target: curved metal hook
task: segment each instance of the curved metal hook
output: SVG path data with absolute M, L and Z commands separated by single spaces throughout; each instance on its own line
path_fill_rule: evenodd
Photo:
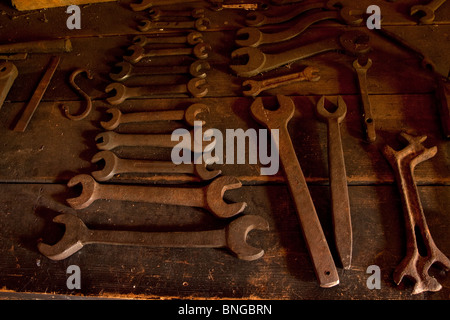
M 92 102 L 90 96 L 88 95 L 76 85 L 75 80 L 76 76 L 80 74 L 81 73 L 86 73 L 88 79 L 93 79 L 93 75 L 91 71 L 86 69 L 80 68 L 74 71 L 70 76 L 69 81 L 70 84 L 77 92 L 80 95 L 86 100 L 87 104 L 87 105 L 86 109 L 82 113 L 78 115 L 74 115 L 70 114 L 69 110 L 69 106 L 63 105 L 63 109 L 66 117 L 72 120 L 78 121 L 83 119 L 88 116 L 92 108 Z

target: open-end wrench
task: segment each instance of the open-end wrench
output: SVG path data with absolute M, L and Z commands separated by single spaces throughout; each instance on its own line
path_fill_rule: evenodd
M 132 65 L 128 62 L 121 62 L 117 63 L 114 67 L 115 70 L 109 74 L 110 78 L 115 81 L 124 81 L 129 78 L 133 77 L 142 76 L 160 75 L 167 74 L 189 74 L 196 78 L 206 78 L 207 72 L 211 68 L 208 62 L 204 60 L 196 60 L 190 65 L 159 66 L 141 66 L 137 67 Z
M 272 33 L 265 33 L 256 27 L 247 27 L 237 30 L 235 43 L 240 46 L 247 47 L 256 47 L 263 44 L 271 44 L 289 40 L 301 34 L 309 27 L 313 24 L 326 20 L 334 20 L 343 21 L 351 25 L 360 25 L 364 20 L 360 17 L 354 16 L 349 13 L 344 15 L 340 12 L 350 12 L 350 8 L 344 8 L 339 11 L 321 11 L 313 13 L 299 20 L 296 24 L 289 28 L 280 32 Z M 346 20 L 342 19 L 346 16 Z
M 243 91 L 244 96 L 256 96 L 263 91 L 294 83 L 304 81 L 317 81 L 320 79 L 319 70 L 313 67 L 306 67 L 302 72 L 294 73 L 289 74 L 273 78 L 263 80 L 259 81 L 253 80 L 247 80 L 243 82 L 242 86 L 249 88 Z
M 97 148 L 101 150 L 112 150 L 118 147 L 151 147 L 168 148 L 172 149 L 177 147 L 180 142 L 172 140 L 172 134 L 120 134 L 113 131 L 106 131 L 98 134 L 95 139 Z M 191 145 L 186 145 L 185 148 L 191 151 L 201 150 L 203 152 L 211 151 L 215 146 L 216 140 L 210 141 L 197 141 L 194 137 L 194 132 L 189 132 L 184 136 L 179 137 L 191 141 Z M 205 130 L 204 135 L 208 135 L 208 130 Z
M 205 10 L 202 8 L 197 8 L 190 10 L 162 10 L 159 8 L 151 8 L 149 11 L 149 18 L 154 21 L 158 20 L 162 17 L 191 17 L 196 19 L 205 17 Z
M 81 184 L 82 188 L 81 194 L 77 197 L 67 199 L 68 204 L 75 209 L 83 209 L 87 207 L 97 200 L 105 200 L 128 201 L 151 203 L 202 208 L 209 211 L 217 217 L 222 218 L 230 218 L 244 211 L 247 205 L 246 202 L 230 203 L 224 201 L 223 197 L 226 191 L 230 190 L 239 189 L 242 185 L 240 181 L 234 177 L 228 176 L 219 177 L 211 182 L 205 187 L 169 187 L 147 186 L 123 185 L 101 184 L 97 183 L 92 176 L 85 174 L 74 176 L 68 183 L 68 187 L 72 187 Z
M 153 29 L 155 30 L 174 29 L 195 29 L 199 31 L 205 31 L 210 27 L 211 23 L 208 18 L 200 18 L 194 21 L 160 21 L 142 20 L 138 26 L 138 29 L 142 32 L 146 32 Z
M 267 54 L 262 52 L 259 48 L 253 47 L 245 47 L 237 49 L 231 55 L 233 59 L 247 57 L 248 61 L 244 64 L 238 64 L 229 66 L 239 77 L 251 77 L 263 72 L 269 71 L 292 62 L 304 59 L 316 55 L 332 51 L 342 51 L 351 55 L 356 55 L 366 53 L 370 50 L 368 34 L 358 30 L 343 32 L 339 38 L 334 37 L 329 39 L 325 39 L 300 47 L 275 54 Z
M 197 116 L 209 113 L 209 108 L 206 104 L 196 103 L 191 105 L 185 110 L 169 110 L 159 111 L 137 112 L 123 114 L 118 108 L 110 108 L 105 112 L 113 116 L 109 121 L 101 121 L 100 124 L 106 130 L 115 130 L 119 125 L 127 123 L 135 123 L 146 122 L 161 121 L 180 120 L 184 120 L 188 125 L 193 126 L 195 121 L 201 121 L 203 126 L 206 122 Z
M 148 232 L 128 231 L 96 230 L 88 229 L 81 219 L 71 214 L 64 214 L 56 216 L 53 220 L 54 222 L 65 225 L 65 232 L 62 238 L 56 244 L 50 245 L 42 242 L 38 243 L 38 250 L 44 255 L 50 259 L 55 260 L 62 260 L 72 255 L 78 251 L 84 246 L 90 244 L 122 245 L 123 246 L 138 246 L 164 248 L 228 248 L 237 258 L 248 261 L 252 261 L 261 258 L 264 254 L 264 250 L 251 246 L 246 242 L 248 233 L 253 230 L 258 230 L 265 231 L 269 230 L 269 225 L 267 221 L 260 216 L 252 215 L 244 215 L 234 220 L 223 229 L 203 231 L 187 232 Z
M 266 10 L 270 7 L 267 4 L 263 3 L 251 2 L 253 3 L 221 3 L 215 2 L 209 7 L 214 11 L 220 11 L 224 9 L 230 9 L 249 10 L 253 11 L 258 10 Z
M 130 8 L 134 11 L 142 11 L 152 7 L 153 6 L 171 5 L 176 4 L 184 4 L 194 2 L 202 2 L 198 0 L 143 0 L 138 2 L 130 4 Z
M 365 137 L 368 142 L 374 142 L 376 139 L 376 133 L 374 119 L 372 114 L 372 110 L 369 98 L 367 83 L 367 71 L 372 65 L 372 61 L 369 57 L 365 65 L 361 65 L 357 59 L 353 62 L 353 66 L 357 74 L 358 82 L 363 109 L 363 120 L 365 131 Z
M 221 170 L 208 170 L 206 161 L 199 164 L 189 163 L 191 164 L 181 164 L 177 165 L 170 161 L 134 160 L 136 159 L 124 159 L 117 157 L 112 151 L 101 151 L 92 157 L 91 163 L 98 163 L 103 161 L 104 165 L 103 169 L 92 172 L 91 175 L 98 181 L 106 181 L 111 179 L 115 174 L 132 173 L 159 173 L 182 174 L 189 174 L 194 175 L 203 180 L 210 180 L 221 174 Z
M 188 94 L 198 98 L 206 96 L 208 92 L 208 88 L 206 79 L 196 78 L 192 78 L 187 84 L 171 85 L 155 85 L 135 87 L 127 87 L 120 83 L 110 83 L 105 89 L 105 93 L 115 92 L 113 96 L 107 98 L 106 101 L 112 105 L 117 105 L 130 98 L 147 97 L 161 95 Z
M 325 97 L 322 97 L 317 104 L 317 113 L 320 119 L 327 123 L 328 147 L 328 164 L 330 187 L 331 196 L 332 216 L 334 231 L 335 245 L 341 262 L 344 269 L 350 269 L 352 256 L 352 228 L 346 171 L 340 129 L 340 124 L 346 116 L 347 108 L 343 99 L 339 96 L 337 102 L 337 109 L 332 112 L 328 111 L 325 107 Z
M 265 108 L 260 97 L 255 100 L 251 106 L 251 113 L 255 120 L 269 129 L 275 141 L 277 140 L 275 131 L 278 133 L 278 152 L 290 192 L 296 207 L 298 216 L 305 240 L 319 283 L 321 287 L 331 287 L 339 284 L 339 277 L 330 251 L 313 203 L 306 181 L 296 155 L 294 147 L 291 140 L 287 126 L 288 122 L 293 116 L 295 109 L 295 105 L 291 98 L 286 96 L 278 95 L 279 108 L 273 111 Z
M 432 0 L 432 1 L 425 5 L 416 5 L 412 6 L 410 11 L 410 15 L 414 15 L 420 12 L 425 15 L 420 18 L 420 22 L 423 24 L 432 24 L 435 18 L 435 12 L 440 6 L 446 2 L 446 0 Z
M 383 153 L 393 169 L 398 187 L 401 193 L 406 229 L 406 256 L 397 267 L 394 272 L 394 280 L 398 285 L 405 276 L 412 279 L 416 282 L 413 290 L 413 294 L 418 294 L 427 291 L 439 291 L 442 287 L 440 283 L 433 277 L 428 274 L 429 268 L 436 263 L 443 267 L 446 271 L 450 270 L 450 260 L 438 249 L 433 240 L 426 221 L 413 173 L 416 165 L 433 157 L 437 152 L 437 147 L 426 148 L 421 144 L 426 140 L 427 136 L 412 136 L 405 133 L 401 133 L 401 138 L 409 144 L 400 151 L 396 151 L 389 146 L 385 146 Z
M 12 63 L 10 62 L 1 62 L 0 65 L 0 108 L 1 108 L 14 82 L 18 75 L 18 70 L 16 66 Z
M 137 45 L 144 46 L 151 44 L 184 44 L 195 45 L 199 43 L 203 42 L 203 35 L 199 32 L 195 31 L 190 33 L 186 36 L 158 36 L 148 37 L 144 35 L 138 35 L 133 38 L 133 43 Z
M 144 58 L 151 57 L 167 56 L 188 55 L 192 55 L 199 59 L 207 59 L 210 51 L 211 51 L 211 45 L 204 43 L 199 43 L 193 47 L 178 48 L 158 49 L 151 49 L 146 51 L 144 47 L 137 45 L 133 45 L 128 48 L 127 51 L 128 54 L 123 56 L 124 60 L 134 64 L 137 63 Z

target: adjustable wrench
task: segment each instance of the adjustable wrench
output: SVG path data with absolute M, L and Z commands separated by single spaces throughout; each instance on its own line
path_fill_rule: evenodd
M 158 20 L 162 17 L 190 17 L 198 19 L 199 18 L 204 18 L 205 14 L 205 10 L 202 8 L 196 8 L 192 10 L 162 10 L 158 8 L 151 8 L 149 11 L 149 15 L 150 19 L 154 21 Z
M 372 110 L 370 102 L 369 97 L 367 86 L 367 71 L 372 65 L 372 60 L 369 58 L 364 66 L 359 63 L 358 59 L 353 62 L 353 66 L 357 74 L 361 98 L 362 99 L 363 113 L 364 124 L 366 136 L 366 140 L 369 142 L 374 142 L 376 139 L 375 123 L 372 114 Z
M 145 46 L 149 44 L 184 44 L 195 45 L 199 43 L 203 42 L 203 35 L 199 32 L 193 31 L 195 32 L 191 32 L 186 36 L 161 36 L 147 37 L 143 35 L 138 35 L 133 38 L 133 43 L 136 45 Z
M 411 7 L 410 15 L 414 15 L 419 12 L 423 13 L 425 15 L 420 18 L 420 22 L 423 24 L 432 24 L 435 18 L 435 12 L 440 6 L 446 2 L 446 0 L 432 0 L 432 1 L 425 5 L 415 5 Z
M 208 170 L 206 161 L 199 164 L 189 163 L 191 164 L 181 164 L 177 165 L 170 161 L 158 161 L 144 160 L 126 159 L 118 158 L 112 151 L 101 151 L 92 157 L 91 163 L 97 163 L 103 160 L 104 161 L 104 165 L 103 169 L 90 173 L 98 181 L 106 181 L 111 179 L 114 175 L 124 173 L 169 173 L 188 174 L 195 175 L 203 180 L 210 180 L 221 174 L 221 170 Z
M 340 124 L 346 116 L 347 108 L 343 99 L 339 95 L 338 99 L 337 108 L 334 112 L 329 112 L 325 107 L 325 97 L 322 97 L 317 104 L 317 113 L 320 119 L 327 123 L 328 147 L 328 164 L 330 187 L 331 194 L 332 216 L 334 231 L 335 244 L 339 257 L 344 269 L 350 269 L 352 256 L 352 229 L 346 171 L 340 129 Z
M 156 49 L 146 50 L 141 46 L 137 45 L 133 45 L 128 48 L 126 52 L 131 53 L 122 57 L 124 60 L 134 64 L 147 57 L 167 56 L 186 55 L 193 55 L 199 59 L 204 59 L 208 58 L 209 51 L 211 50 L 211 45 L 204 43 L 199 43 L 193 47 L 182 48 Z
M 142 76 L 158 75 L 167 74 L 189 74 L 197 78 L 206 78 L 206 72 L 210 70 L 210 66 L 208 62 L 204 60 L 196 60 L 189 66 L 185 65 L 165 66 L 141 66 L 137 67 L 132 65 L 128 62 L 118 62 L 115 66 L 116 71 L 109 74 L 110 78 L 115 81 L 124 81 L 129 78 L 133 77 Z
M 146 186 L 123 185 L 101 184 L 97 183 L 92 176 L 85 174 L 74 176 L 68 183 L 68 187 L 73 187 L 79 184 L 82 186 L 82 192 L 78 197 L 67 199 L 68 204 L 75 209 L 83 209 L 87 207 L 97 200 L 105 200 L 128 201 L 184 206 L 202 208 L 207 210 L 219 218 L 230 218 L 244 211 L 247 205 L 245 202 L 232 203 L 228 203 L 224 201 L 223 197 L 226 191 L 230 190 L 239 189 L 242 185 L 240 181 L 234 177 L 228 176 L 223 176 L 216 179 L 211 182 L 205 187 L 168 187 Z
M 450 268 L 450 260 L 438 249 L 433 240 L 425 218 L 418 191 L 413 174 L 416 165 L 433 157 L 437 152 L 437 147 L 426 148 L 421 144 L 426 140 L 427 136 L 412 136 L 405 133 L 401 133 L 401 138 L 409 144 L 403 149 L 397 152 L 387 145 L 383 150 L 383 153 L 393 169 L 398 186 L 401 192 L 402 202 L 405 219 L 406 229 L 406 256 L 397 267 L 394 272 L 394 280 L 398 285 L 405 276 L 416 281 L 412 294 L 418 294 L 427 291 L 439 291 L 442 287 L 436 279 L 428 274 L 429 268 L 436 263 L 443 267 L 447 272 Z M 424 244 L 424 250 L 419 250 Z
M 38 248 L 41 253 L 50 259 L 55 260 L 62 260 L 72 255 L 88 244 L 98 244 L 155 247 L 160 248 L 227 248 L 238 258 L 243 260 L 252 261 L 261 258 L 264 254 L 264 250 L 249 245 L 246 241 L 248 233 L 253 230 L 258 230 L 265 231 L 269 229 L 269 224 L 265 219 L 259 216 L 251 215 L 244 215 L 232 221 L 229 225 L 222 229 L 205 231 L 187 232 L 148 232 L 126 231 L 98 230 L 88 229 L 81 219 L 71 214 L 64 214 L 56 216 L 53 220 L 54 222 L 65 225 L 65 232 L 63 236 L 56 244 L 50 245 L 42 242 L 38 243 Z
M 1 62 L 0 65 L 0 108 L 1 108 L 14 82 L 18 75 L 18 70 L 16 66 L 12 63 L 10 62 Z
M 158 95 L 188 94 L 198 98 L 206 96 L 208 92 L 208 88 L 206 79 L 196 78 L 192 78 L 187 84 L 171 85 L 158 85 L 134 87 L 127 87 L 120 83 L 110 83 L 105 89 L 106 94 L 115 91 L 114 95 L 105 100 L 112 105 L 116 105 L 120 104 L 129 98 L 148 97 Z
M 138 29 L 142 32 L 146 32 L 153 29 L 163 30 L 166 29 L 195 29 L 199 31 L 205 31 L 210 27 L 211 23 L 209 19 L 205 18 L 200 18 L 194 21 L 158 21 L 142 20 L 138 26 Z
M 302 72 L 294 73 L 274 78 L 267 79 L 259 81 L 251 80 L 247 80 L 242 83 L 243 87 L 248 87 L 249 89 L 243 91 L 244 96 L 251 96 L 255 97 L 263 91 L 294 83 L 304 81 L 312 81 L 314 82 L 320 80 L 320 75 L 318 75 L 319 70 L 315 68 L 311 67 L 306 67 Z
M 263 72 L 269 71 L 292 62 L 304 59 L 316 55 L 332 51 L 342 51 L 351 55 L 356 55 L 370 51 L 369 41 L 369 37 L 366 33 L 356 30 L 342 33 L 339 38 L 326 39 L 300 47 L 282 52 L 277 54 L 267 54 L 262 52 L 259 48 L 251 47 L 245 47 L 234 50 L 231 55 L 233 59 L 247 57 L 248 59 L 247 63 L 232 65 L 229 67 L 240 77 L 251 77 Z
M 255 120 L 269 129 L 275 141 L 277 141 L 276 132 L 278 132 L 279 136 L 278 150 L 281 162 L 290 192 L 295 204 L 305 240 L 319 283 L 321 287 L 331 287 L 339 284 L 339 277 L 330 251 L 312 200 L 301 168 L 287 128 L 287 124 L 294 114 L 295 106 L 291 98 L 286 96 L 278 95 L 279 109 L 272 111 L 264 108 L 261 98 L 257 98 L 251 105 L 251 111 L 252 115 Z
M 130 123 L 159 121 L 176 120 L 184 120 L 188 125 L 193 126 L 195 121 L 201 121 L 203 126 L 205 124 L 204 120 L 199 119 L 198 115 L 209 113 L 209 108 L 206 104 L 194 103 L 185 110 L 172 110 L 141 112 L 136 112 L 123 114 L 118 108 L 111 108 L 106 111 L 106 113 L 111 114 L 112 118 L 108 121 L 101 121 L 100 124 L 106 130 L 114 130 L 121 124 Z

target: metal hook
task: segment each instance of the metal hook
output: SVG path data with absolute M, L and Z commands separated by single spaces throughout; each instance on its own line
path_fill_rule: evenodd
M 69 106 L 63 105 L 63 109 L 66 117 L 72 120 L 78 121 L 84 119 L 90 112 L 92 108 L 92 102 L 90 96 L 88 95 L 76 85 L 75 80 L 76 76 L 81 73 L 86 73 L 88 79 L 93 79 L 93 76 L 90 70 L 79 68 L 74 71 L 71 75 L 69 79 L 70 84 L 78 93 L 80 95 L 87 101 L 87 106 L 85 110 L 79 115 L 74 115 L 70 114 L 69 110 Z

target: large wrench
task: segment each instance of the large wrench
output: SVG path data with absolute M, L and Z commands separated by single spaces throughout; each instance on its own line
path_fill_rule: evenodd
M 411 7 L 410 15 L 414 15 L 419 12 L 421 12 L 425 15 L 420 18 L 420 22 L 423 24 L 432 24 L 435 18 L 435 12 L 440 6 L 446 2 L 446 0 L 432 0 L 432 1 L 425 5 L 415 5 Z
M 199 31 L 205 31 L 210 27 L 211 23 L 209 19 L 205 18 L 200 18 L 194 21 L 158 21 L 142 20 L 138 26 L 138 29 L 142 32 L 146 32 L 153 29 L 155 30 L 174 29 L 195 29 Z
M 257 98 L 251 105 L 251 112 L 255 120 L 269 129 L 274 141 L 277 141 L 276 132 L 279 132 L 278 152 L 292 198 L 294 200 L 304 237 L 319 283 L 321 287 L 331 287 L 339 284 L 339 277 L 330 251 L 307 186 L 306 181 L 296 155 L 287 127 L 288 122 L 293 116 L 295 109 L 295 105 L 291 98 L 286 96 L 278 95 L 279 109 L 272 111 L 264 108 L 261 98 Z
M 67 199 L 68 204 L 75 209 L 85 209 L 97 200 L 105 200 L 128 201 L 151 203 L 170 205 L 195 207 L 207 210 L 219 218 L 230 218 L 244 211 L 247 205 L 246 202 L 230 203 L 225 202 L 223 198 L 226 191 L 230 190 L 239 189 L 242 185 L 240 181 L 234 177 L 228 176 L 223 176 L 213 180 L 210 184 L 205 187 L 168 187 L 146 186 L 124 185 L 100 184 L 96 182 L 92 176 L 85 174 L 74 176 L 68 183 L 68 187 L 72 187 L 81 184 L 82 188 L 82 192 L 78 197 Z
M 201 2 L 198 0 L 143 0 L 138 2 L 130 4 L 130 8 L 134 11 L 142 11 L 152 7 L 152 6 L 167 5 L 180 4 L 184 4 L 192 2 Z
M 155 21 L 160 19 L 162 17 L 191 17 L 196 19 L 200 18 L 204 18 L 205 14 L 205 10 L 202 8 L 197 8 L 190 10 L 162 10 L 159 8 L 151 8 L 148 13 L 151 20 Z
M 338 38 L 334 37 L 330 39 L 326 39 L 297 48 L 274 54 L 267 54 L 262 52 L 259 48 L 251 47 L 245 47 L 237 49 L 231 55 L 233 59 L 248 57 L 247 63 L 231 65 L 230 68 L 240 77 L 251 77 L 263 72 L 269 71 L 292 62 L 304 59 L 316 55 L 332 51 L 343 51 L 351 55 L 357 55 L 362 53 L 366 53 L 370 50 L 369 41 L 369 36 L 363 32 L 358 30 L 345 32 Z
M 77 252 L 84 246 L 90 244 L 98 244 L 153 247 L 164 248 L 227 248 L 236 256 L 240 259 L 250 261 L 261 258 L 264 254 L 264 250 L 253 247 L 246 243 L 248 233 L 253 230 L 260 230 L 264 231 L 269 229 L 269 224 L 265 219 L 259 216 L 251 215 L 245 215 L 234 220 L 225 228 L 216 230 L 189 232 L 148 232 L 126 231 L 98 230 L 88 229 L 81 219 L 71 214 L 64 214 L 56 216 L 53 220 L 54 222 L 65 225 L 65 232 L 62 238 L 56 244 L 50 245 L 42 242 L 38 243 L 38 248 L 41 253 L 52 260 L 61 260 L 67 258 Z
M 151 44 L 184 44 L 195 45 L 199 43 L 203 42 L 203 35 L 199 32 L 193 31 L 195 32 L 191 32 L 186 36 L 158 36 L 148 37 L 144 35 L 138 35 L 133 38 L 133 43 L 137 45 L 144 46 Z
M 124 173 L 155 173 L 188 174 L 195 175 L 203 180 L 210 180 L 221 174 L 221 170 L 208 170 L 206 161 L 199 164 L 192 163 L 188 164 L 181 164 L 177 165 L 170 161 L 134 160 L 136 159 L 124 159 L 117 157 L 112 151 L 101 151 L 94 155 L 91 161 L 93 163 L 97 163 L 104 161 L 103 169 L 92 172 L 91 175 L 98 181 L 106 181 L 111 179 L 114 175 Z
M 442 287 L 435 278 L 429 275 L 428 271 L 431 266 L 436 263 L 440 264 L 447 272 L 450 268 L 450 260 L 438 249 L 433 240 L 425 218 L 418 191 L 413 174 L 416 165 L 433 157 L 437 152 L 437 147 L 426 148 L 421 144 L 426 140 L 427 136 L 421 136 L 415 137 L 402 132 L 401 136 L 408 144 L 403 150 L 396 151 L 387 145 L 383 150 L 384 155 L 390 164 L 395 174 L 395 178 L 401 194 L 406 227 L 406 256 L 397 267 L 394 272 L 394 280 L 398 285 L 405 276 L 416 280 L 412 294 L 418 294 L 425 291 L 439 291 Z M 423 244 L 425 246 L 424 250 L 419 251 Z
M 137 63 L 144 58 L 151 57 L 169 56 L 184 55 L 193 55 L 199 59 L 204 59 L 208 58 L 209 52 L 211 49 L 211 45 L 204 43 L 199 43 L 194 47 L 179 48 L 163 49 L 155 49 L 145 50 L 143 46 L 137 45 L 133 45 L 128 48 L 127 51 L 128 54 L 123 56 L 124 60 L 134 64 Z
M 105 89 L 105 93 L 115 92 L 113 96 L 107 98 L 106 101 L 112 105 L 116 105 L 120 104 L 129 98 L 146 97 L 158 95 L 188 94 L 198 98 L 206 96 L 208 92 L 208 88 L 206 79 L 196 78 L 192 78 L 187 84 L 171 85 L 157 85 L 134 87 L 127 87 L 121 83 L 110 83 Z
M 322 97 L 317 104 L 317 112 L 320 119 L 327 123 L 328 147 L 328 166 L 330 183 L 331 201 L 335 243 L 339 257 L 344 269 L 350 269 L 352 256 L 352 229 L 346 170 L 345 166 L 344 155 L 340 131 L 340 124 L 346 116 L 347 108 L 343 99 L 339 96 L 337 101 L 337 109 L 333 112 L 328 111 L 325 107 L 325 97 Z

